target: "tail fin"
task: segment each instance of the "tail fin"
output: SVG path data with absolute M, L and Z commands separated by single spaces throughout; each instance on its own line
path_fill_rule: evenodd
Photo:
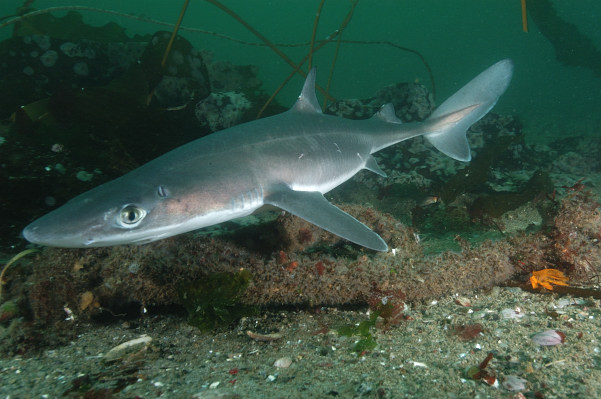
M 432 145 L 445 154 L 457 160 L 464 161 L 471 161 L 471 153 L 466 136 L 466 132 L 469 127 L 484 116 L 495 104 L 500 96 L 507 88 L 511 79 L 513 70 L 513 63 L 509 58 L 496 63 L 481 73 L 439 106 L 428 119 L 432 120 L 439 119 L 440 123 L 434 123 L 441 128 L 425 135 Z

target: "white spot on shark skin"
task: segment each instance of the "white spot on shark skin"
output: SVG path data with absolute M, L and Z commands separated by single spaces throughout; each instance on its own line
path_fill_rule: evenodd
M 339 153 L 343 153 L 342 152 L 340 148 L 337 143 L 333 143 L 336 148 L 337 148 L 337 152 Z
M 301 153 L 299 157 L 298 158 L 299 160 L 303 158 L 304 157 L 304 153 Z

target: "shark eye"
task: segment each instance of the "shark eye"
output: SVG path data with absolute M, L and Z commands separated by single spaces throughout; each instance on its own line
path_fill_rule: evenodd
M 119 221 L 122 226 L 127 227 L 135 227 L 146 215 L 146 211 L 138 206 L 130 204 L 123 207 L 120 212 L 119 217 Z

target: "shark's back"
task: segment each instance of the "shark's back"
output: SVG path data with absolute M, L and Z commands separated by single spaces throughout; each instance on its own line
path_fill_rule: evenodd
M 159 174 L 185 170 L 191 173 L 212 176 L 221 176 L 225 170 L 233 170 L 233 174 L 246 176 L 247 180 L 259 184 L 266 189 L 275 184 L 285 184 L 296 190 L 326 192 L 345 181 L 364 167 L 373 147 L 372 143 L 379 130 L 391 130 L 385 123 L 375 120 L 359 123 L 332 116 L 320 114 L 304 114 L 292 110 L 276 116 L 233 127 L 204 137 L 174 150 L 154 160 L 141 168 L 140 174 L 147 173 L 150 169 Z

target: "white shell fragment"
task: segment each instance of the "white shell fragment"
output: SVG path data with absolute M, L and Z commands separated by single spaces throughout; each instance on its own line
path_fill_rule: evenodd
M 259 341 L 273 341 L 281 339 L 283 335 L 280 333 L 262 334 L 253 332 L 249 330 L 249 331 L 246 332 L 247 336 L 254 340 Z
M 506 376 L 502 384 L 503 387 L 508 390 L 513 391 L 520 391 L 526 389 L 526 386 L 527 380 L 524 379 L 520 377 L 513 375 L 509 375 L 507 376 Z
M 128 354 L 140 352 L 148 348 L 153 339 L 147 335 L 143 335 L 138 338 L 125 342 L 113 348 L 102 357 L 103 361 L 107 362 L 111 362 L 121 358 Z
M 503 319 L 519 319 L 525 316 L 525 314 L 520 307 L 514 309 L 506 308 L 501 311 L 501 315 Z
M 277 368 L 289 368 L 292 363 L 292 359 L 287 357 L 285 357 L 283 358 L 278 359 L 274 362 L 274 366 Z
M 471 301 L 469 298 L 460 296 L 455 299 L 455 303 L 462 306 L 467 307 L 471 307 L 472 305 Z
M 566 338 L 565 334 L 558 330 L 548 330 L 535 334 L 532 338 L 533 342 L 540 345 L 545 346 L 553 346 L 564 343 Z

